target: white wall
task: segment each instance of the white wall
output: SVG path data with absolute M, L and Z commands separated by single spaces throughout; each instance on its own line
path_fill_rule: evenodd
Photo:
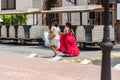
M 1 10 L 1 0 L 0 1 L 0 12 Z
M 66 23 L 68 18 L 67 17 L 67 13 L 62 13 L 62 24 L 65 25 L 65 23 Z M 65 1 L 67 0 L 62 0 L 62 6 L 73 6 L 73 4 L 70 4 L 72 3 Z M 73 24 L 73 23 L 72 22 L 72 24 Z
M 19 10 L 27 10 L 29 8 L 39 8 L 41 11 L 42 7 L 42 0 L 16 0 L 16 6 L 17 4 L 16 9 Z
M 80 13 L 72 13 L 71 16 L 71 23 L 74 25 L 80 25 Z M 82 23 L 83 25 L 87 25 L 88 23 L 88 19 L 87 21 L 88 17 L 88 13 L 82 13 Z M 87 5 L 89 0 L 77 0 L 77 5 Z M 64 25 L 67 20 L 67 13 L 63 13 L 62 16 L 62 24 Z M 63 6 L 75 6 L 69 2 L 68 2 L 65 0 L 63 0 L 62 5 Z
M 27 9 L 32 10 L 31 8 L 39 8 L 37 9 L 42 10 L 42 6 L 41 8 L 42 4 L 42 0 L 16 0 L 16 6 L 17 4 L 16 9 L 17 10 L 29 10 Z M 33 25 L 33 15 L 31 14 L 28 15 L 28 20 L 27 24 L 29 25 Z M 36 14 L 34 17 L 34 24 L 36 24 L 37 23 L 36 18 Z M 40 20 L 40 18 L 39 19 L 41 22 L 42 20 Z M 41 18 L 41 15 L 39 15 L 40 16 Z
M 120 3 L 117 3 L 117 20 L 120 20 Z
M 83 13 L 82 14 L 82 24 L 84 25 L 88 25 L 88 14 L 89 13 L 85 12 Z M 90 0 L 77 0 L 77 5 L 88 5 L 89 1 Z
M 28 8 L 32 8 L 32 0 L 16 0 L 16 10 L 27 10 Z
M 33 0 L 33 8 L 40 8 L 38 9 L 42 10 L 42 0 Z
M 34 20 L 33 17 L 32 13 L 30 16 L 29 14 L 29 19 L 27 23 L 29 25 L 33 25 L 33 20 L 35 21 L 34 22 L 35 26 L 38 22 L 38 25 L 41 25 L 42 23 L 42 15 L 40 14 L 38 14 L 38 18 L 37 20 L 36 17 L 37 15 L 35 13 L 34 16 Z M 36 8 L 41 11 L 43 8 L 43 3 L 42 5 L 43 0 L 32 0 L 32 8 Z

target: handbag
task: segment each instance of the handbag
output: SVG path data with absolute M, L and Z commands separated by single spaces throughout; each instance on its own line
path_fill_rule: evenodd
M 53 32 L 49 34 L 49 39 L 52 39 L 56 37 L 56 36 L 55 32 Z

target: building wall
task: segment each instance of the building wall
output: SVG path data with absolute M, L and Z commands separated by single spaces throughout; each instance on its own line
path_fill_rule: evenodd
M 116 25 L 117 23 L 116 29 L 117 33 L 116 38 L 117 38 L 117 42 L 120 43 L 120 20 L 117 20 L 117 21 Z M 120 0 L 116 0 L 118 1 L 116 2 L 120 4 Z
M 101 16 L 100 15 L 103 13 L 97 13 L 96 11 L 95 15 L 95 19 L 89 19 L 89 22 L 92 26 L 92 24 L 97 25 L 101 23 L 98 21 L 102 21 L 101 22 L 103 21 L 98 19 L 103 19 L 99 17 Z M 99 3 L 98 0 L 90 0 L 89 4 L 98 4 Z
M 33 0 L 33 8 L 39 8 L 40 11 L 43 10 L 43 0 Z M 38 25 L 42 25 L 42 14 L 38 14 L 37 17 L 38 15 Z M 35 18 L 35 20 L 36 20 L 36 19 Z M 37 21 L 36 22 L 37 24 Z
M 88 24 L 88 19 L 89 17 L 87 12 L 83 12 L 85 13 L 82 13 L 82 25 L 88 25 L 89 23 Z M 77 0 L 77 5 L 88 5 L 89 1 L 90 0 L 79 0 L 81 1 Z M 79 20 L 76 22 L 80 24 L 80 19 L 79 17 Z M 80 14 L 78 14 L 79 16 L 80 17 Z M 76 15 L 76 17 L 77 17 L 77 16 Z
M 33 4 L 32 6 L 32 0 L 16 0 L 16 10 L 27 10 L 28 8 L 32 8 Z
M 1 0 L 0 1 L 0 12 L 1 10 Z
M 16 10 L 32 10 L 33 6 L 33 4 L 36 4 L 32 2 L 35 2 L 32 0 L 16 0 Z M 28 17 L 28 22 L 27 23 L 28 25 L 32 25 L 36 23 L 36 19 L 33 19 L 33 16 L 32 14 L 29 14 Z M 34 17 L 36 17 L 36 15 L 34 15 Z M 34 21 L 34 22 L 33 23 L 33 21 Z
M 42 1 L 44 0 L 16 0 L 16 10 L 27 10 L 25 11 L 30 10 L 32 10 L 32 8 L 37 8 L 38 10 L 42 10 Z M 34 18 L 33 20 L 33 18 L 33 14 L 29 14 L 28 16 L 28 20 L 27 24 L 29 25 L 33 25 L 33 21 L 34 21 L 34 24 L 37 24 L 37 22 L 41 24 L 42 19 L 40 18 L 42 18 L 40 14 L 36 15 L 35 13 Z M 1 1 L 2 0 L 0 0 L 0 4 L 1 5 Z M 0 11 L 1 9 L 1 7 L 2 6 L 0 6 Z M 37 16 L 38 16 L 38 17 L 37 18 Z M 38 20 L 39 20 L 39 21 L 38 22 Z
M 35 9 L 42 10 L 44 8 L 42 7 L 43 5 L 42 5 L 42 0 L 16 0 L 16 10 L 32 10 L 34 7 Z M 39 24 L 40 25 L 42 24 L 42 15 L 41 14 L 34 14 L 34 16 L 33 16 L 33 14 L 30 14 L 28 15 L 28 22 L 27 23 L 28 25 L 36 25 L 36 24 Z M 22 5 L 21 5 L 22 4 Z M 33 18 L 34 17 L 34 18 Z
M 33 0 L 33 8 L 39 8 L 41 11 L 43 8 L 42 5 L 43 7 L 42 0 Z
M 16 0 L 16 9 L 19 10 L 26 10 L 30 8 L 39 8 L 41 11 L 42 7 L 42 0 Z
M 80 13 L 71 13 L 71 23 L 74 25 L 80 25 Z M 87 18 L 88 20 L 88 13 L 82 13 L 82 23 L 83 25 L 87 25 L 88 23 Z M 62 16 L 62 24 L 66 24 L 64 23 L 68 21 L 68 17 L 67 13 L 63 13 Z M 77 4 L 76 5 L 87 5 L 88 4 L 88 0 L 77 0 Z M 62 6 L 75 6 L 75 5 L 69 2 L 65 1 L 67 0 L 62 0 Z
M 98 0 L 90 0 L 90 4 L 98 4 Z
M 40 14 L 34 14 L 34 18 L 33 20 L 33 15 L 32 14 L 28 16 L 31 18 L 28 20 L 28 24 L 29 24 L 33 25 L 31 24 L 37 25 L 37 24 L 41 25 L 42 23 L 42 15 Z M 42 0 L 32 0 L 32 8 L 34 8 L 40 10 L 40 11 L 44 9 L 43 8 Z M 34 19 L 34 24 L 33 22 Z

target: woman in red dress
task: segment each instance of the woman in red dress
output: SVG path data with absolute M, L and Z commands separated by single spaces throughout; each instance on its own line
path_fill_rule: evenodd
M 75 38 L 74 33 L 71 27 L 71 24 L 67 22 L 64 30 L 64 34 L 63 32 L 60 36 L 60 48 L 58 49 L 59 51 L 64 53 L 65 54 L 69 56 L 78 56 L 80 53 L 80 51 L 77 45 L 76 39 Z

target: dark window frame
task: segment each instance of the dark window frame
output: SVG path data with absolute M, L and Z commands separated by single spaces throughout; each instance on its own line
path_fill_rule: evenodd
M 6 8 L 2 8 L 2 5 L 1 8 L 3 10 L 12 10 L 16 9 L 16 0 L 13 1 L 14 5 L 13 3 L 13 8 L 9 8 L 9 0 L 7 0 L 6 5 L 7 5 Z M 2 4 L 2 0 L 1 0 L 1 4 Z
M 89 12 L 89 19 L 94 19 L 95 21 L 96 17 L 96 12 Z
M 67 0 L 65 1 L 71 2 L 71 3 L 76 5 L 76 2 L 78 1 L 74 0 Z

